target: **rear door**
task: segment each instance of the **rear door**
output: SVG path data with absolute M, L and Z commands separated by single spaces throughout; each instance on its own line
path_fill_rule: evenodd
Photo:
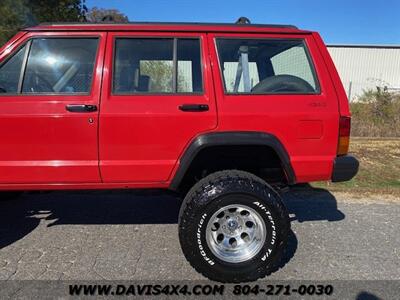
M 107 48 L 108 55 L 106 61 L 107 71 L 105 75 L 102 94 L 100 124 L 100 170 L 104 182 L 122 182 L 143 183 L 168 181 L 179 157 L 188 143 L 197 135 L 215 128 L 217 121 L 210 67 L 207 55 L 207 35 L 199 33 L 124 32 L 109 33 Z
M 94 183 L 100 181 L 98 166 L 98 147 L 97 140 L 99 95 L 106 33 L 69 33 L 33 32 L 28 34 L 0 56 L 0 184 Z
M 333 160 L 336 154 L 339 115 L 337 97 L 323 59 L 311 34 L 243 34 L 217 33 L 209 35 L 210 54 L 212 58 L 216 92 L 218 98 L 219 130 L 245 130 L 266 132 L 275 135 L 282 143 L 289 154 L 298 182 L 305 182 L 315 180 L 330 179 Z

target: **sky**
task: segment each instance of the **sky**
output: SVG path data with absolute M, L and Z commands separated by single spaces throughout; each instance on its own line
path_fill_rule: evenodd
M 188 0 L 98 0 L 85 0 L 89 9 L 95 6 L 101 8 L 115 8 L 127 15 L 130 21 L 182 22 L 222 22 L 233 23 L 241 16 L 246 16 L 254 23 L 281 24 L 291 24 L 303 29 L 318 31 L 322 36 L 325 42 L 329 44 L 371 44 L 400 45 L 400 0 L 383 0 L 379 1 L 373 0 L 290 0 L 202 0 L 198 1 Z

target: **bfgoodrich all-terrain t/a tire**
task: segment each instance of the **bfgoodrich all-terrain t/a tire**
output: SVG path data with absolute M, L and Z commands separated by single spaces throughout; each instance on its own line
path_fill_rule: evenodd
M 200 180 L 189 192 L 185 198 L 179 214 L 179 237 L 183 253 L 191 265 L 199 272 L 210 279 L 222 282 L 229 282 L 234 283 L 252 281 L 270 274 L 278 266 L 286 244 L 290 229 L 290 223 L 287 211 L 278 194 L 266 182 L 254 175 L 246 172 L 234 170 L 228 170 L 214 173 Z

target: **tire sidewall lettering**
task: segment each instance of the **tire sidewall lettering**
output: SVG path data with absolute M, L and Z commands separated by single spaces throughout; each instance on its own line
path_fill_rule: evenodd
M 269 209 L 263 204 L 258 201 L 254 201 L 253 204 L 257 206 L 265 215 L 267 220 L 269 221 L 271 229 L 271 239 L 267 248 L 261 258 L 262 261 L 264 261 L 269 257 L 270 257 L 273 252 L 275 244 L 276 244 L 276 239 L 277 235 L 275 222 Z
M 274 254 L 274 249 L 276 245 L 277 231 L 276 224 L 271 212 L 266 205 L 259 201 L 255 201 L 251 202 L 260 213 L 264 214 L 263 219 L 266 227 L 269 227 L 270 234 L 270 238 L 266 242 L 263 248 L 261 249 L 259 254 L 257 256 L 264 264 L 266 260 Z M 212 214 L 211 212 L 207 212 L 202 215 L 199 220 L 197 225 L 196 232 L 196 243 L 198 247 L 201 257 L 211 266 L 215 265 L 215 260 L 212 258 L 213 256 L 209 250 L 207 245 L 204 245 L 202 235 L 205 236 L 206 232 L 205 232 L 208 220 L 207 219 L 208 214 Z
M 213 265 L 216 263 L 209 257 L 205 251 L 205 249 L 202 242 L 202 229 L 206 224 L 205 219 L 206 221 L 207 213 L 204 213 L 201 217 L 197 225 L 197 227 L 196 238 L 199 251 L 200 254 L 205 261 L 212 266 Z
M 179 226 L 179 236 L 182 249 L 186 258 L 197 271 L 210 279 L 225 282 L 242 282 L 251 281 L 269 274 L 279 267 L 280 259 L 288 238 L 287 229 L 290 225 L 286 210 L 278 194 L 267 184 L 259 178 L 250 173 L 238 170 L 217 171 L 205 177 L 198 182 L 185 197 L 186 206 L 181 207 Z M 261 218 L 266 230 L 266 238 L 258 253 L 248 260 L 238 263 L 227 262 L 214 255 L 207 239 L 207 228 L 211 227 L 209 223 L 211 218 L 218 209 L 231 204 L 241 204 L 246 205 L 255 210 Z

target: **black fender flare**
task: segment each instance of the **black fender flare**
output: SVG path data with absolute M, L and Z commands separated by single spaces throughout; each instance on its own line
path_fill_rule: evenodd
M 177 190 L 192 162 L 198 153 L 202 150 L 208 147 L 218 146 L 241 145 L 252 145 L 269 146 L 276 152 L 280 159 L 289 184 L 292 185 L 296 183 L 295 174 L 291 165 L 289 156 L 286 150 L 278 138 L 271 134 L 260 132 L 228 131 L 230 132 L 213 132 L 200 135 L 195 138 L 186 149 L 180 160 L 180 164 L 170 184 L 169 189 L 172 190 Z

